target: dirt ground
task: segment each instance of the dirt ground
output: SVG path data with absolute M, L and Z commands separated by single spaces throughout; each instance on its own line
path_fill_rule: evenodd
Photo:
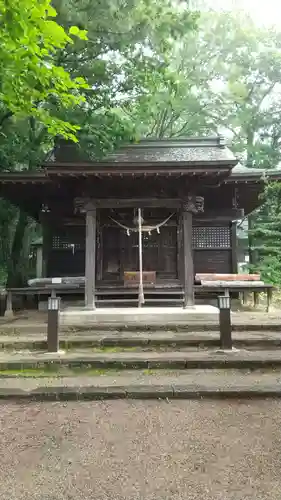
M 190 401 L 116 401 L 102 402 L 35 403 L 29 404 L 2 403 L 0 415 L 0 500 L 180 500 L 280 500 L 281 482 L 281 402 L 268 400 L 256 402 Z

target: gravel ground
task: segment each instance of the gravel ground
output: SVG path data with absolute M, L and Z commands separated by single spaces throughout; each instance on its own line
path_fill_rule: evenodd
M 281 402 L 268 400 L 248 403 L 236 401 L 229 402 L 186 401 L 166 402 L 118 401 L 79 403 L 2 404 L 0 418 L 1 431 L 0 440 L 0 500 L 180 500 L 280 500 L 281 482 L 281 430 Z

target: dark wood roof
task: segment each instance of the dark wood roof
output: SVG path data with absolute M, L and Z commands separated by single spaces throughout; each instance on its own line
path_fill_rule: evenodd
M 272 180 L 281 180 L 281 170 L 277 169 L 271 169 L 267 170 L 255 168 L 249 168 L 244 166 L 239 162 L 232 170 L 230 176 L 224 182 L 239 182 L 237 181 L 246 182 L 263 182 L 267 179 Z
M 80 169 L 84 168 L 103 167 L 109 166 L 118 169 L 123 166 L 130 167 L 150 166 L 158 167 L 162 166 L 167 168 L 173 166 L 181 167 L 212 166 L 218 169 L 222 166 L 233 167 L 238 161 L 221 137 L 211 137 L 207 138 L 192 138 L 170 139 L 157 140 L 153 139 L 144 139 L 137 143 L 124 146 L 115 152 L 100 160 L 99 159 L 90 161 L 84 156 L 82 151 L 75 144 L 64 141 L 60 141 L 57 145 L 52 156 L 52 160 L 43 166 L 49 169 L 54 167 L 67 168 L 75 167 Z
M 114 153 L 102 160 L 86 161 L 82 158 L 83 154 L 75 144 L 64 141 L 59 142 L 54 152 L 52 160 L 44 164 L 41 170 L 33 172 L 26 171 L 8 172 L 0 173 L 0 184 L 16 184 L 43 185 L 53 183 L 55 187 L 57 181 L 54 177 L 86 178 L 90 175 L 98 177 L 115 175 L 119 176 L 128 175 L 138 176 L 149 175 L 178 176 L 187 175 L 200 180 L 202 175 L 209 178 L 214 177 L 217 184 L 222 182 L 229 183 L 263 183 L 266 177 L 273 180 L 281 180 L 281 170 L 265 170 L 254 168 L 247 168 L 240 164 L 222 138 L 218 137 L 198 138 L 163 139 L 164 140 L 145 139 L 136 144 L 132 144 L 124 146 Z

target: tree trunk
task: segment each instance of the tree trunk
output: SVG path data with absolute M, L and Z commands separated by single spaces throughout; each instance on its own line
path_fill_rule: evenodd
M 24 286 L 24 279 L 22 271 L 21 260 L 22 256 L 23 242 L 26 228 L 28 224 L 28 217 L 26 213 L 20 210 L 19 216 L 15 232 L 9 261 L 8 266 L 7 287 L 17 287 Z
M 252 232 L 254 228 L 255 220 L 255 215 L 251 213 L 248 217 L 248 234 L 249 254 L 249 259 L 250 269 L 252 269 L 253 270 L 258 263 L 258 257 L 257 252 L 255 248 L 255 240 L 253 235 Z
M 247 134 L 246 132 L 247 140 L 247 156 L 246 165 L 248 168 L 252 168 L 254 166 L 253 157 L 254 136 L 254 132 L 253 129 L 248 129 Z
M 254 222 L 254 215 L 250 214 L 248 217 L 248 235 L 249 255 L 249 259 L 250 269 L 254 267 L 257 263 L 257 257 L 256 252 L 254 248 L 254 239 L 252 233 Z M 253 155 L 254 135 L 254 131 L 250 128 L 247 132 L 247 156 L 246 165 L 249 169 L 253 167 Z

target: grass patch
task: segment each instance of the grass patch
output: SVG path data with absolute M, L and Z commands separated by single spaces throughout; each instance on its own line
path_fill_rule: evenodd
M 156 374 L 158 372 L 154 369 L 145 369 L 140 372 L 144 375 L 148 375 L 147 376 Z
M 117 373 L 124 373 L 124 370 L 114 369 L 99 369 L 80 367 L 79 366 L 71 368 L 60 366 L 62 367 L 56 366 L 52 368 L 51 365 L 43 368 L 29 368 L 21 370 L 17 370 L 9 369 L 0 371 L 0 382 L 2 378 L 51 378 L 70 377 L 83 376 L 96 377 L 116 374 Z M 145 376 L 153 375 L 159 372 L 159 370 L 151 369 L 145 369 L 141 370 L 138 370 L 138 374 Z M 166 370 L 160 370 L 162 373 L 166 372 Z
M 102 353 L 106 353 L 129 352 L 140 351 L 141 347 L 133 346 L 129 347 L 131 346 L 102 346 L 98 347 L 92 347 L 91 350 L 93 352 Z M 75 350 L 75 348 L 72 348 L 68 350 Z
M 86 376 L 98 376 L 109 375 L 120 371 L 116 369 L 92 369 L 94 368 L 85 369 L 85 367 L 74 367 L 72 368 L 55 366 L 51 367 L 51 366 L 44 368 L 29 368 L 21 370 L 17 370 L 9 369 L 0 371 L 0 379 L 3 378 L 46 378 L 50 377 L 55 378 L 65 377 Z

